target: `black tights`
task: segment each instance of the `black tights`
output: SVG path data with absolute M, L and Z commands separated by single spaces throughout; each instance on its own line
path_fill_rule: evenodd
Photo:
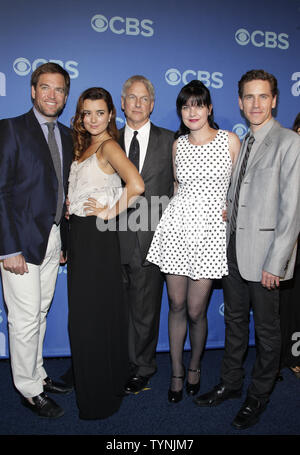
M 190 369 L 195 370 L 200 368 L 200 361 L 206 339 L 207 331 L 207 306 L 212 284 L 212 279 L 205 279 L 193 280 L 188 277 L 179 275 L 167 275 L 166 277 L 169 301 L 169 312 L 168 321 L 169 335 L 170 353 L 172 365 L 172 376 L 182 376 L 184 372 L 183 365 L 183 352 L 187 329 L 187 323 L 189 320 L 189 333 L 191 348 L 191 356 L 189 366 Z M 171 388 L 173 391 L 182 389 L 182 380 L 173 378 L 171 382 Z M 195 384 L 199 379 L 199 375 L 188 371 L 188 381 Z

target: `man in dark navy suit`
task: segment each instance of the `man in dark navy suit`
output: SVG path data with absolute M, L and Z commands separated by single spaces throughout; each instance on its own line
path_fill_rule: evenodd
M 60 232 L 64 221 L 62 216 L 70 165 L 72 160 L 72 140 L 69 129 L 56 120 L 64 108 L 70 88 L 70 76 L 61 66 L 54 63 L 47 63 L 34 70 L 31 79 L 31 95 L 33 103 L 33 109 L 21 116 L 0 121 L 0 253 L 2 280 L 4 296 L 8 311 L 8 321 L 10 344 L 10 355 L 14 384 L 22 396 L 22 403 L 38 415 L 52 418 L 61 416 L 65 411 L 44 393 L 68 393 L 70 388 L 50 380 L 43 366 L 43 343 L 46 327 L 46 318 L 54 292 L 59 265 L 62 260 Z

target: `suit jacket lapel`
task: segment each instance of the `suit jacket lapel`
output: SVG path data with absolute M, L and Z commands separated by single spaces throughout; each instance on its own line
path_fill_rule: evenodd
M 121 147 L 126 154 L 125 145 L 124 136 L 125 128 L 123 128 L 118 132 L 120 133 L 118 142 Z
M 157 133 L 153 124 L 151 122 L 151 125 L 148 144 L 145 158 L 141 172 L 141 175 L 144 179 L 147 175 L 147 173 L 151 168 L 153 157 L 154 152 L 158 149 L 158 137 Z
M 266 152 L 267 148 L 272 144 L 272 138 L 267 135 L 262 142 L 256 151 L 252 156 L 250 152 L 250 154 L 246 171 L 246 174 L 254 167 L 256 166 L 259 160 L 263 157 Z
M 250 154 L 245 176 L 252 168 L 256 166 L 258 162 L 262 159 L 269 148 L 273 143 L 274 131 L 280 127 L 280 124 L 276 121 L 275 120 L 274 124 L 269 132 L 262 141 L 258 148 L 257 149 L 253 154 L 251 152 Z
M 63 130 L 58 122 L 57 124 L 60 131 L 61 140 L 62 146 L 62 151 L 63 177 L 63 181 L 64 185 L 68 180 L 69 174 L 69 166 L 70 162 L 68 156 L 69 152 L 71 157 L 72 155 L 72 150 L 70 150 L 70 144 Z
M 55 172 L 53 162 L 48 145 L 41 127 L 37 119 L 34 114 L 32 108 L 27 115 L 27 120 L 28 130 L 31 135 L 34 139 L 34 144 L 37 144 L 39 156 L 41 158 L 50 166 L 56 176 Z

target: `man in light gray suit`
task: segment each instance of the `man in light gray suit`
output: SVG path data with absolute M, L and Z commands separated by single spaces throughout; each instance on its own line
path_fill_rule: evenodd
M 257 355 L 245 401 L 231 425 L 238 429 L 244 429 L 258 422 L 260 415 L 265 409 L 274 386 L 279 368 L 280 352 L 279 287 L 280 280 L 286 280 L 292 277 L 294 267 L 297 237 L 300 230 L 300 138 L 296 133 L 283 127 L 271 116 L 277 100 L 277 79 L 263 70 L 253 70 L 246 73 L 239 82 L 239 105 L 250 125 L 250 132 L 245 138 L 233 174 L 228 196 L 227 222 L 229 275 L 223 279 L 226 330 L 225 349 L 221 374 L 221 383 L 211 391 L 196 398 L 195 403 L 199 406 L 216 406 L 225 400 L 241 396 L 244 374 L 243 361 L 248 345 L 250 304 L 252 305 L 255 327 Z

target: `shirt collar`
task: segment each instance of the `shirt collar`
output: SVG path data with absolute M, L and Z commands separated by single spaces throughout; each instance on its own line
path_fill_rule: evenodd
M 256 131 L 254 132 L 253 133 L 250 129 L 250 134 L 252 134 L 254 136 L 256 144 L 257 142 L 261 142 L 269 132 L 273 126 L 275 121 L 273 117 L 266 123 L 266 124 Z
M 36 106 L 33 106 L 33 111 L 40 125 L 42 125 L 48 123 L 48 119 L 47 121 L 44 116 L 34 107 Z M 56 125 L 57 123 L 56 119 L 52 122 Z
M 132 133 L 132 135 L 134 131 L 138 131 L 138 134 L 142 136 L 143 135 L 149 134 L 151 123 L 149 119 L 142 127 L 137 130 L 136 130 L 132 128 L 126 123 L 126 127 L 127 131 Z

